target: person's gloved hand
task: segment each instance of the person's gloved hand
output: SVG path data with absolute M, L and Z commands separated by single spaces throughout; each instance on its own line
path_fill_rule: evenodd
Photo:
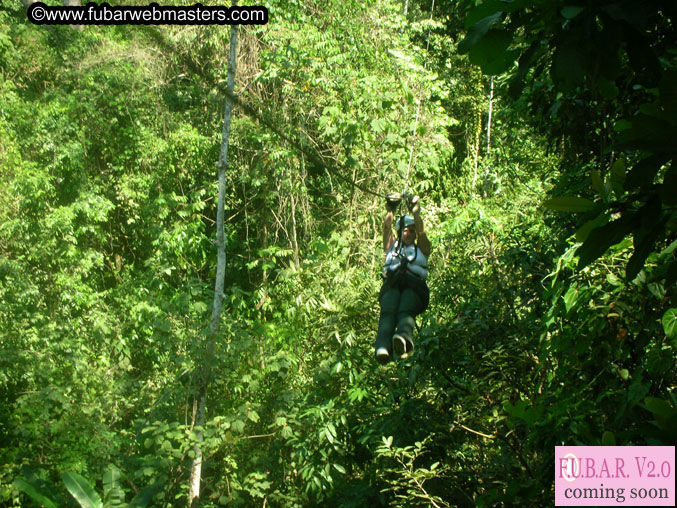
M 419 213 L 420 211 L 420 200 L 419 196 L 409 196 L 408 199 L 408 207 L 410 212 L 415 215 Z
M 392 193 L 386 196 L 386 210 L 390 212 L 395 212 L 401 201 L 401 195 L 398 193 Z

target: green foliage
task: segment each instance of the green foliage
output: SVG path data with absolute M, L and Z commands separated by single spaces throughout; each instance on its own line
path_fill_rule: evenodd
M 443 477 L 445 473 L 445 466 L 440 467 L 440 462 L 434 462 L 427 468 L 415 463 L 423 458 L 426 444 L 435 436 L 429 435 L 424 442 L 416 442 L 413 446 L 399 447 L 393 446 L 393 436 L 383 437 L 383 444 L 377 449 L 378 459 L 385 459 L 396 464 L 396 467 L 385 465 L 381 467 L 384 476 L 388 483 L 382 492 L 393 492 L 394 500 L 391 506 L 451 506 L 440 497 L 430 494 L 426 488 L 426 482 Z
M 583 150 L 587 143 L 582 141 L 573 145 L 577 157 L 585 161 L 597 158 L 598 168 L 591 170 L 593 187 L 605 205 L 596 209 L 598 218 L 611 209 L 622 213 L 622 219 L 600 227 L 586 239 L 581 252 L 581 267 L 597 259 L 612 245 L 632 234 L 636 251 L 627 264 L 626 277 L 631 280 L 639 273 L 650 253 L 660 249 L 674 232 L 674 199 L 667 190 L 673 182 L 670 160 L 675 156 L 673 139 L 676 131 L 674 103 L 674 92 L 677 87 L 674 55 L 665 49 L 664 42 L 677 40 L 677 34 L 670 23 L 671 9 L 662 1 L 649 9 L 640 5 L 605 3 L 585 7 L 568 5 L 558 0 L 543 2 L 533 10 L 523 2 L 504 3 L 487 0 L 471 8 L 466 20 L 470 31 L 459 45 L 460 51 L 469 53 L 471 62 L 479 64 L 486 74 L 510 72 L 510 94 L 516 97 L 524 90 L 527 80 L 533 83 L 530 91 L 524 94 L 533 107 L 545 100 L 551 102 L 546 119 L 556 113 L 565 133 L 573 136 L 572 129 L 580 131 L 586 116 L 596 118 L 598 123 L 582 130 L 598 143 L 599 149 Z M 545 205 L 563 211 L 588 211 L 558 197 Z M 565 106 L 577 101 L 584 103 L 592 114 L 580 109 L 576 113 Z M 537 89 L 549 88 L 552 92 L 544 98 Z M 613 150 L 612 164 L 606 167 L 607 154 Z M 626 179 L 626 164 L 634 166 Z M 601 175 L 605 170 L 608 174 L 604 181 Z M 610 203 L 611 190 L 616 200 Z M 512 65 L 518 59 L 517 69 Z
M 125 495 L 120 483 L 121 473 L 119 469 L 111 465 L 103 477 L 103 487 L 104 497 L 103 502 L 96 491 L 84 477 L 76 473 L 67 472 L 62 475 L 62 481 L 66 489 L 82 508 L 142 508 L 148 505 L 157 489 L 154 485 L 145 489 L 136 495 L 129 504 L 124 502 Z M 39 504 L 48 508 L 60 505 L 44 495 L 35 479 L 32 482 L 18 476 L 14 482 L 15 486 Z
M 18 478 L 14 480 L 14 484 L 18 489 L 27 494 L 30 498 L 39 503 L 47 508 L 55 508 L 59 505 L 56 504 L 50 499 L 41 493 L 38 488 L 28 482 L 22 478 Z
M 62 476 L 63 481 L 67 489 L 80 505 L 83 508 L 103 508 L 103 503 L 100 497 L 82 476 L 75 473 L 64 473 Z
M 217 26 L 42 28 L 28 23 L 20 1 L 0 10 L 0 399 L 0 504 L 11 506 L 170 506 L 186 504 L 191 465 L 198 442 L 204 457 L 201 506 L 501 506 L 551 504 L 553 446 L 561 444 L 675 444 L 675 313 L 674 108 L 675 66 L 668 10 L 656 13 L 628 3 L 578 6 L 548 0 L 536 5 L 491 1 L 472 6 L 464 23 L 460 3 L 438 4 L 429 22 L 429 2 L 409 2 L 406 18 L 395 2 L 272 3 L 270 25 L 241 29 L 237 93 L 243 107 L 235 109 L 226 197 L 227 273 L 223 315 L 212 359 L 204 351 L 213 296 L 215 167 L 221 131 L 229 35 Z M 378 193 L 402 189 L 413 144 L 414 156 L 408 190 L 421 194 L 424 219 L 431 242 L 431 307 L 420 319 L 413 357 L 381 368 L 373 360 L 372 343 L 378 318 L 382 201 L 351 183 Z M 205 425 L 196 427 L 194 402 L 203 361 L 212 364 Z M 484 149 L 488 83 L 475 64 L 496 76 L 491 150 Z M 579 44 L 588 29 L 595 44 Z

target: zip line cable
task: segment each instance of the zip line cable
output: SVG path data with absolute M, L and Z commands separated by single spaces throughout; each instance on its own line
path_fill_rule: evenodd
M 226 91 L 222 92 L 228 97 L 237 105 L 249 116 L 255 119 L 299 151 L 318 167 L 322 167 L 332 171 L 333 174 L 345 182 L 366 193 L 382 198 L 386 198 L 385 195 L 372 191 L 360 185 L 355 181 L 343 175 L 337 167 L 323 160 L 314 152 L 302 146 L 302 144 L 273 124 L 273 122 L 262 115 L 251 106 L 239 98 L 239 94 L 231 94 Z
M 240 94 L 234 95 L 224 91 L 224 93 L 248 115 L 257 120 L 307 157 L 316 165 L 332 171 L 335 176 L 352 186 L 366 193 L 382 198 L 386 198 L 387 196 L 373 191 L 360 185 L 355 181 L 345 176 L 339 171 L 337 167 L 327 163 L 312 151 L 308 150 L 290 136 L 274 125 L 270 120 L 266 119 L 261 115 L 252 107 L 239 99 Z M 406 199 L 410 173 L 412 165 L 418 124 L 422 105 L 423 81 L 419 83 L 419 94 L 417 104 L 417 111 L 414 125 L 411 136 L 411 143 L 409 159 L 402 197 Z M 433 19 L 435 0 L 431 0 L 430 16 L 426 38 L 426 52 L 424 60 L 424 77 L 427 70 L 429 46 L 430 46 L 430 36 Z
M 409 160 L 404 188 L 402 195 L 405 196 L 407 191 L 410 172 L 412 164 L 415 144 L 417 127 L 419 119 L 422 101 L 423 81 L 419 85 L 419 93 L 416 116 L 414 126 L 412 133 L 412 143 L 411 143 Z M 426 52 L 424 62 L 424 79 L 427 68 L 430 36 L 433 19 L 433 15 L 435 0 L 432 0 L 431 5 L 429 22 L 427 35 L 426 38 Z
M 326 163 L 322 158 L 312 151 L 306 149 L 298 142 L 273 124 L 271 120 L 267 119 L 251 106 L 240 99 L 240 95 L 242 95 L 252 83 L 250 83 L 238 94 L 230 93 L 226 90 L 218 90 L 232 100 L 233 104 L 238 106 L 250 117 L 256 120 L 287 142 L 299 152 L 306 156 L 316 166 L 325 168 L 327 171 L 331 170 L 340 179 L 360 190 L 364 192 L 385 199 L 385 195 L 370 190 L 365 188 L 354 181 L 344 176 L 334 165 Z M 174 43 L 166 39 L 160 31 L 147 25 L 140 25 L 139 29 L 143 31 L 151 37 L 158 45 L 174 54 L 181 54 Z M 190 59 L 184 59 L 183 62 L 192 72 L 198 76 L 208 79 L 202 68 L 197 65 Z
M 397 254 L 400 257 L 403 249 L 402 240 L 405 219 L 405 215 L 400 213 L 402 202 L 407 200 L 407 191 L 411 167 L 412 166 L 415 143 L 417 135 L 417 127 L 420 115 L 422 102 L 423 82 L 422 80 L 419 85 L 419 92 L 417 104 L 417 109 L 414 126 L 411 136 L 411 143 L 409 161 L 403 190 L 401 196 L 402 201 L 398 205 L 397 210 L 399 217 L 397 245 L 398 245 Z M 432 25 L 435 0 L 431 0 L 431 5 L 429 23 L 426 38 L 426 51 L 424 61 L 424 79 L 427 69 L 428 57 L 430 38 L 430 33 Z
M 381 198 L 385 198 L 386 196 L 367 189 L 361 186 L 356 182 L 344 176 L 340 173 L 336 167 L 323 161 L 318 155 L 306 149 L 299 143 L 290 136 L 274 125 L 270 120 L 265 118 L 253 107 L 240 99 L 240 95 L 242 95 L 252 83 L 250 83 L 240 93 L 236 94 L 230 93 L 226 90 L 218 90 L 232 100 L 234 104 L 240 107 L 244 112 L 248 116 L 259 122 L 287 142 L 299 152 L 306 156 L 312 162 L 319 167 L 323 167 L 328 170 L 331 169 L 338 178 L 361 190 L 366 193 L 374 195 Z M 173 42 L 166 39 L 161 31 L 148 25 L 140 25 L 138 29 L 144 32 L 165 50 L 177 55 L 182 54 Z M 208 80 L 209 78 L 205 73 L 203 69 L 190 59 L 183 59 L 183 64 L 187 66 L 194 74 Z
M 348 184 L 368 194 L 381 198 L 386 198 L 386 195 L 368 189 L 342 174 L 338 167 L 325 161 L 313 150 L 309 150 L 291 136 L 276 126 L 270 119 L 266 118 L 253 107 L 241 99 L 239 94 L 232 94 L 225 90 L 220 90 L 224 95 L 232 100 L 234 104 L 240 107 L 244 113 L 256 120 L 287 142 L 299 152 L 306 156 L 312 163 L 319 167 L 323 167 Z M 406 196 L 410 171 L 413 160 L 414 143 L 416 136 L 416 131 L 421 109 L 421 96 L 423 88 L 422 82 L 419 87 L 419 97 L 415 122 L 412 134 L 412 143 L 404 189 L 402 196 Z M 148 31 L 152 38 L 161 45 L 175 50 L 174 46 L 163 38 L 155 31 Z M 433 17 L 434 1 L 432 0 L 430 18 L 430 24 L 428 28 L 426 47 L 426 57 L 424 63 L 424 72 L 427 68 L 427 53 L 429 48 L 430 32 Z M 197 75 L 202 75 L 201 70 L 191 62 L 185 62 Z

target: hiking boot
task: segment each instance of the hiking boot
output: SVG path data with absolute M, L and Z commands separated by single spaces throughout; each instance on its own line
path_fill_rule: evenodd
M 386 364 L 390 361 L 390 354 L 386 348 L 384 347 L 379 347 L 376 351 L 375 355 L 378 362 L 385 365 Z
M 408 356 L 407 351 L 407 342 L 405 338 L 398 334 L 395 334 L 392 340 L 394 353 L 398 355 L 401 358 L 405 358 Z
M 406 359 L 413 350 L 414 348 L 412 342 L 401 335 L 396 333 L 393 337 L 393 351 L 402 359 Z

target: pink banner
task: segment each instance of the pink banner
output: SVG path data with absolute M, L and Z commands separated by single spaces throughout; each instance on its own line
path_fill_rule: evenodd
M 557 446 L 555 450 L 555 506 L 675 506 L 675 446 Z

